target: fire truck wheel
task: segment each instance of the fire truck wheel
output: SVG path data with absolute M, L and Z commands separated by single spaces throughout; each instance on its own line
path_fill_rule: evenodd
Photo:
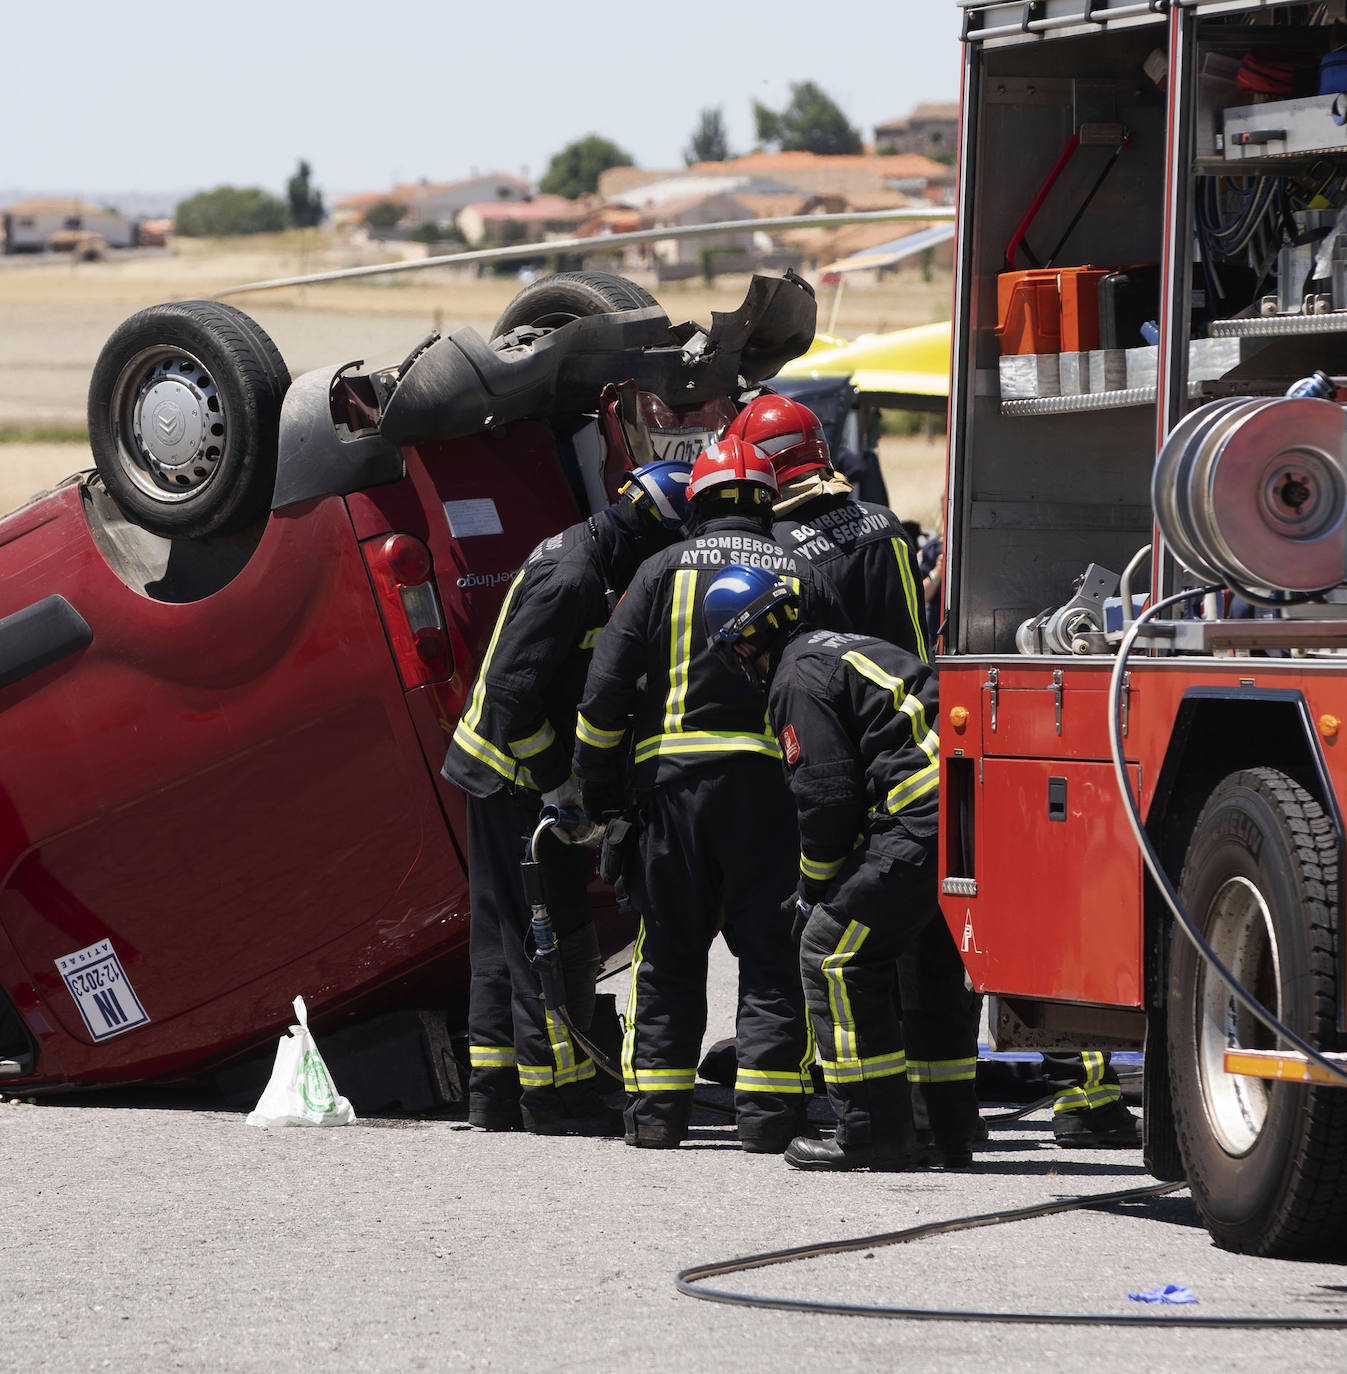
M 618 275 L 604 272 L 554 273 L 529 285 L 508 304 L 492 331 L 493 340 L 517 327 L 555 328 L 582 317 L 647 308 L 659 304 L 644 288 Z
M 1226 1048 L 1274 1049 L 1274 1036 L 1234 1001 L 1228 989 L 1177 927 L 1172 936 L 1167 1009 L 1171 1088 L 1180 1149 L 1195 1205 L 1217 1244 L 1232 1251 L 1282 1257 L 1347 1254 L 1347 1089 L 1304 1086 L 1224 1073 L 1223 1058 Z M 1223 963 L 1266 1008 L 1317 1047 L 1336 1048 L 1338 861 L 1333 823 L 1305 789 L 1276 768 L 1260 767 L 1228 775 L 1210 795 L 1189 842 L 1180 885 L 1180 901 Z
M 107 491 L 129 521 L 163 536 L 198 538 L 244 527 L 265 514 L 274 487 L 281 403 L 289 383 L 289 373 L 271 338 L 248 315 L 216 301 L 187 301 L 149 307 L 128 318 L 111 334 L 95 365 L 89 390 L 88 425 L 94 459 Z

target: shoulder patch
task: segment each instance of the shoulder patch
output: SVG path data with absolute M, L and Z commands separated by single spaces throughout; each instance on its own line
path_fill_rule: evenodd
M 797 763 L 800 756 L 800 749 L 797 736 L 792 724 L 787 724 L 779 737 L 786 763 L 792 766 Z

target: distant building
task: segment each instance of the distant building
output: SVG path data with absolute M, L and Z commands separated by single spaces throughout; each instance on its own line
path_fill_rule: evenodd
M 421 224 L 431 223 L 443 229 L 453 226 L 462 210 L 469 205 L 487 203 L 516 203 L 528 200 L 534 194 L 530 182 L 511 174 L 496 172 L 446 183 L 431 182 L 425 179 L 418 182 L 397 184 L 387 191 L 366 191 L 347 196 L 332 206 L 332 223 L 337 228 L 357 226 L 374 205 L 390 201 L 404 207 L 405 213 L 397 228 L 400 237 Z
M 918 104 L 908 117 L 874 126 L 875 148 L 884 153 L 917 155 L 948 160 L 955 156 L 957 148 L 959 109 L 957 102 L 928 102 Z
M 108 247 L 119 248 L 135 246 L 137 239 L 137 223 L 117 211 L 72 197 L 32 197 L 10 203 L 0 210 L 0 235 L 5 253 L 43 252 L 52 247 L 66 248 L 72 241 L 72 235 L 98 236 Z
M 808 197 L 820 196 L 867 197 L 886 192 L 896 192 L 942 203 L 953 199 L 954 175 L 950 167 L 920 155 L 883 156 L 872 154 L 828 156 L 804 152 L 755 153 L 723 162 L 697 164 L 681 170 L 650 171 L 628 168 L 612 168 L 599 176 L 598 188 L 601 198 L 641 206 L 646 200 L 672 198 L 693 190 L 780 195 L 791 192 Z
M 465 205 L 458 211 L 456 224 L 469 244 L 477 247 L 485 239 L 523 243 L 573 236 L 580 223 L 592 213 L 593 206 L 555 195 L 541 194 L 527 200 L 512 201 L 506 200 L 488 201 Z

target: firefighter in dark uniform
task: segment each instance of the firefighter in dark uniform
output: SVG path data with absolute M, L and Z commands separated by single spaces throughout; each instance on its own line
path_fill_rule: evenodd
M 510 587 L 443 765 L 443 775 L 467 792 L 470 901 L 469 1122 L 488 1131 L 524 1128 L 543 1135 L 589 1129 L 599 1115 L 593 1065 L 557 1018 L 545 1010 L 524 941 L 531 920 L 519 868 L 544 802 L 577 809 L 580 797 L 570 770 L 577 708 L 593 649 L 619 596 L 644 558 L 666 546 L 691 526 L 686 497 L 690 466 L 662 460 L 631 472 L 616 503 L 535 547 Z M 600 959 L 587 890 L 590 873 L 589 852 L 563 843 L 555 829 L 542 836 L 539 857 L 565 972 L 568 1008 L 582 1032 L 589 1026 Z
M 886 507 L 854 500 L 850 481 L 832 468 L 827 440 L 821 423 L 809 408 L 788 397 L 767 394 L 750 402 L 729 426 L 726 435 L 738 435 L 770 456 L 780 487 L 774 507 L 773 533 L 782 544 L 813 562 L 838 588 L 856 631 L 892 642 L 926 662 L 928 658 L 922 578 L 914 551 L 899 517 Z
M 834 1140 L 796 1139 L 786 1151 L 786 1160 L 799 1169 L 902 1169 L 918 1161 L 903 1036 L 893 992 L 899 954 L 919 948 L 930 927 L 943 921 L 937 901 L 938 756 L 936 675 L 931 667 L 905 650 L 873 637 L 792 626 L 793 592 L 786 584 L 751 567 L 735 567 L 718 577 L 705 596 L 706 627 L 715 651 L 769 688 L 769 717 L 781 747 L 800 821 L 800 965 L 825 1083 L 839 1124 Z M 957 1033 L 939 1021 L 967 1022 L 963 1003 L 934 1003 L 921 1009 L 931 1035 Z M 967 1121 L 942 1116 L 947 1100 L 934 1096 L 930 1103 L 935 1136 L 967 1140 Z
M 641 822 L 636 902 L 643 915 L 635 951 L 622 1057 L 627 1099 L 626 1142 L 637 1147 L 675 1148 L 686 1135 L 705 1019 L 708 950 L 719 930 L 740 963 L 735 1104 L 739 1141 L 750 1152 L 781 1153 L 802 1127 L 813 1056 L 789 922 L 780 907 L 793 885 L 795 818 L 761 696 L 710 653 L 702 629 L 701 602 L 716 573 L 734 561 L 748 561 L 800 582 L 800 605 L 821 624 L 847 623 L 833 590 L 767 533 L 776 481 L 769 460 L 741 440 L 730 439 L 711 446 L 695 461 L 690 491 L 698 522 L 696 535 L 651 558 L 639 570 L 596 649 L 580 710 L 575 765 L 587 813 L 597 816 L 624 804 L 626 739 L 634 739 L 632 778 Z
M 833 470 L 824 428 L 811 409 L 784 395 L 764 395 L 747 404 L 726 431 L 747 438 L 771 457 L 781 491 L 775 504 L 773 533 L 787 547 L 806 557 L 837 585 L 855 632 L 889 642 L 928 663 L 926 599 L 918 558 L 899 517 L 887 507 L 853 500 L 849 481 Z M 909 1080 L 914 1090 L 917 1124 L 923 1138 L 931 1137 L 931 1163 L 957 1166 L 971 1163 L 972 1142 L 983 1130 L 977 1118 L 976 1069 L 981 999 L 968 989 L 963 961 L 945 922 L 929 922 L 920 940 L 900 957 L 898 982 Z M 932 1109 L 943 1126 L 938 1143 L 930 1120 L 932 1097 L 947 1098 Z M 967 1019 L 961 1024 L 947 1015 L 950 1003 L 962 1004 Z

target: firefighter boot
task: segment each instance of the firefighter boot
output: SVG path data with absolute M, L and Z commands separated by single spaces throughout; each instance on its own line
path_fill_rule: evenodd
M 1056 1143 L 1064 1148 L 1127 1148 L 1138 1147 L 1142 1144 L 1139 1123 L 1123 1103 L 1117 1099 L 1095 1108 L 1080 1108 L 1054 1113 L 1053 1128 Z
M 915 1167 L 913 1151 L 898 1141 L 881 1140 L 863 1144 L 842 1145 L 837 1139 L 817 1140 L 801 1136 L 792 1141 L 783 1154 L 786 1162 L 797 1169 L 820 1171 L 852 1171 L 866 1169 L 875 1172 L 903 1171 Z
M 518 1102 L 507 1102 L 491 1098 L 483 1094 L 469 1094 L 468 1122 L 473 1128 L 493 1132 L 516 1131 L 523 1129 L 521 1108 Z
M 815 1140 L 804 1136 L 796 1137 L 785 1151 L 786 1162 L 797 1169 L 823 1171 L 900 1171 L 917 1167 L 919 1160 L 906 1075 L 898 1075 L 840 1093 L 833 1103 L 835 1109 L 842 1104 L 838 1134 L 830 1140 Z

